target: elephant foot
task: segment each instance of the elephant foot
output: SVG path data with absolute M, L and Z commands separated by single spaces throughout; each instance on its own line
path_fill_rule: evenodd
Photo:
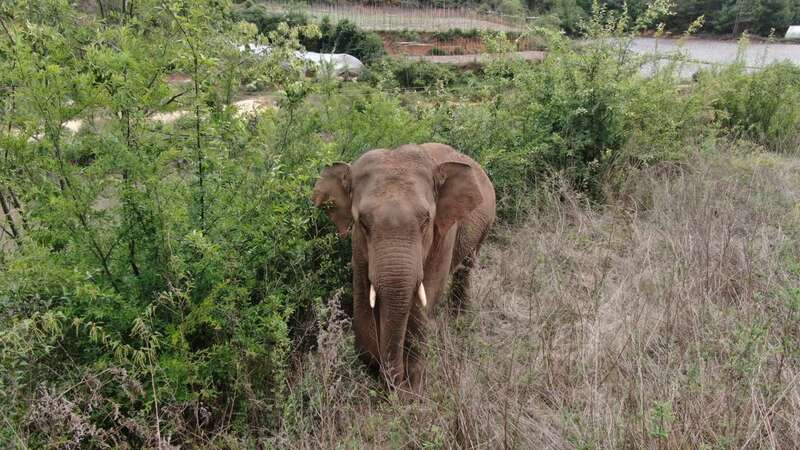
M 405 371 L 399 373 L 395 371 L 385 368 L 381 370 L 381 374 L 389 389 L 395 392 L 401 400 L 406 401 L 418 400 L 422 396 L 424 381 L 424 366 L 420 361 L 410 362 Z
M 370 369 L 376 371 L 380 369 L 379 359 L 371 353 L 366 351 L 358 351 L 358 357 L 361 362 Z
M 393 387 L 392 389 L 396 394 L 399 400 L 403 402 L 408 403 L 421 400 L 422 398 L 422 391 L 420 382 L 415 385 L 408 379 L 398 385 Z
M 425 371 L 425 367 L 422 361 L 417 360 L 409 363 L 408 378 L 409 382 L 411 391 L 417 396 L 421 396 L 423 390 L 424 382 Z
M 385 382 L 390 389 L 401 389 L 406 387 L 407 381 L 402 365 L 385 365 L 381 367 L 381 375 Z

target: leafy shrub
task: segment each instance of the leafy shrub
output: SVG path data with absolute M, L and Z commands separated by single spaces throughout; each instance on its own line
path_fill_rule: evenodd
M 334 156 L 312 128 L 298 129 L 296 110 L 310 91 L 275 60 L 248 60 L 229 43 L 253 39 L 225 20 L 225 13 L 213 1 L 172 9 L 141 7 L 137 20 L 107 28 L 76 14 L 65 4 L 56 26 L 43 23 L 39 10 L 17 9 L 0 49 L 15 58 L 1 61 L 3 78 L 15 84 L 14 94 L 4 97 L 4 125 L 20 130 L 19 135 L 2 137 L 15 147 L 2 161 L 2 191 L 15 190 L 26 219 L 0 263 L 0 410 L 5 411 L 0 436 L 14 436 L 34 447 L 107 446 L 159 447 L 171 442 L 191 442 L 194 435 L 213 434 L 231 425 L 239 430 L 261 426 L 274 415 L 281 393 L 296 323 L 329 291 L 344 284 L 348 249 L 329 233 L 330 227 L 307 200 L 312 180 Z M 219 93 L 252 70 L 285 88 L 285 109 L 255 118 L 237 117 Z M 60 124 L 73 118 L 87 121 L 94 112 L 103 117 L 95 132 L 63 133 Z M 165 112 L 177 98 L 189 112 L 175 123 L 161 124 L 148 117 L 154 111 Z M 173 66 L 198 81 L 181 94 L 163 77 Z M 299 43 L 272 41 L 276 55 L 290 52 Z M 142 22 L 163 24 L 143 32 L 135 31 Z M 89 155 L 80 165 L 70 162 L 71 155 Z M 216 56 L 200 64 L 194 52 Z M 48 130 L 36 139 L 28 139 L 40 129 Z
M 712 93 L 713 99 L 712 104 L 721 125 L 735 133 L 764 144 L 773 150 L 796 152 L 800 139 L 800 67 L 787 62 L 772 64 L 765 68 L 754 73 L 748 73 L 743 63 L 730 66 L 718 72 L 705 72 L 699 76 L 702 89 Z
M 391 69 L 395 79 L 401 87 L 421 89 L 440 85 L 445 86 L 450 85 L 456 81 L 457 77 L 455 69 L 449 66 L 437 64 L 420 60 L 418 61 L 402 61 L 395 64 Z
M 234 10 L 234 16 L 236 20 L 250 22 L 257 26 L 259 33 L 267 36 L 270 32 L 277 31 L 280 23 L 285 23 L 291 27 L 306 26 L 309 22 L 308 16 L 301 12 L 297 11 L 291 11 L 284 13 L 274 13 L 269 11 L 263 3 L 249 3 L 244 6 Z
M 334 25 L 328 17 L 324 17 L 319 25 L 321 35 L 301 38 L 301 42 L 308 51 L 347 53 L 358 58 L 366 64 L 374 62 L 385 54 L 382 41 L 377 33 L 361 31 L 352 21 L 342 20 Z M 261 34 L 267 35 L 271 32 L 277 31 L 280 24 L 284 23 L 291 27 L 299 27 L 308 25 L 311 21 L 303 12 L 293 11 L 285 13 L 272 13 L 262 3 L 255 3 L 236 10 L 234 14 L 237 19 L 255 24 Z
M 385 55 L 382 41 L 377 33 L 361 31 L 352 21 L 343 20 L 333 25 L 328 17 L 324 17 L 320 25 L 321 37 L 317 40 L 306 43 L 306 48 L 313 51 L 326 52 L 348 53 L 358 58 L 366 64 L 371 64 Z
M 433 63 L 422 60 L 398 59 L 386 58 L 374 65 L 360 78 L 364 81 L 381 89 L 400 88 L 404 89 L 421 90 L 450 87 L 463 84 L 467 75 L 450 65 Z
M 581 30 L 580 28 L 581 22 L 587 18 L 587 13 L 576 0 L 554 0 L 552 8 L 552 13 L 558 18 L 558 24 L 568 35 L 577 35 Z
M 521 0 L 502 0 L 498 5 L 498 10 L 504 14 L 520 16 L 525 14 L 526 10 L 525 6 Z
M 454 28 L 444 31 L 438 31 L 433 33 L 432 36 L 435 40 L 444 42 L 459 39 L 476 39 L 480 37 L 480 33 L 478 29 L 463 30 L 459 28 Z
M 479 105 L 447 105 L 438 110 L 435 130 L 439 138 L 470 154 L 487 167 L 497 188 L 501 218 L 508 219 L 523 216 L 527 207 L 525 198 L 544 178 L 556 172 L 600 201 L 602 187 L 617 167 L 644 166 L 660 161 L 682 159 L 685 155 L 685 139 L 698 136 L 702 121 L 703 96 L 679 90 L 676 66 L 667 68 L 656 76 L 645 78 L 640 73 L 640 60 L 626 51 L 625 36 L 606 42 L 610 27 L 619 27 L 619 16 L 594 18 L 595 23 L 590 25 L 592 41 L 574 49 L 560 34 L 542 30 L 548 38 L 550 51 L 543 62 L 534 66 L 502 60 L 494 61 L 486 70 L 499 94 L 492 97 L 493 101 Z M 503 49 L 506 45 L 497 37 L 493 46 Z
M 420 62 L 381 60 L 371 66 L 371 87 L 365 83 L 306 82 L 286 60 L 306 36 L 302 27 L 258 37 L 254 25 L 231 23 L 229 11 L 214 0 L 167 3 L 144 0 L 130 17 L 102 24 L 76 12 L 68 1 L 52 0 L 30 8 L 28 2 L 0 5 L 6 33 L 0 34 L 0 119 L 1 139 L 0 186 L 4 239 L 0 261 L 0 441 L 32 447 L 220 447 L 255 446 L 279 424 L 291 424 L 318 399 L 285 392 L 294 356 L 314 345 L 303 324 L 335 290 L 347 302 L 349 246 L 306 198 L 322 166 L 335 160 L 352 160 L 371 148 L 434 140 L 450 144 L 475 158 L 486 168 L 497 189 L 501 219 L 508 221 L 527 216 L 534 204 L 533 194 L 554 174 L 601 201 L 608 174 L 685 156 L 684 143 L 718 133 L 706 121 L 713 112 L 722 129 L 764 140 L 778 150 L 797 132 L 797 109 L 774 100 L 797 95 L 798 68 L 782 64 L 752 75 L 742 69 L 704 74 L 693 88 L 681 87 L 673 65 L 651 77 L 641 76 L 639 59 L 626 52 L 628 17 L 597 11 L 588 23 L 588 44 L 574 48 L 561 36 L 545 30 L 551 50 L 541 65 L 496 59 L 478 80 L 449 67 Z M 252 115 L 239 115 L 230 104 L 240 85 L 254 80 L 276 88 L 279 105 Z M 327 45 L 350 45 L 361 40 L 354 27 L 327 25 Z M 268 59 L 237 52 L 236 45 L 259 38 L 275 49 Z M 66 133 L 61 125 L 77 118 L 86 123 L 79 133 Z M 511 48 L 507 36 L 489 36 L 493 50 Z M 179 121 L 160 123 L 153 114 L 181 111 Z M 168 83 L 171 72 L 185 73 L 190 83 Z M 440 433 L 431 431 L 431 444 L 440 445 Z
M 389 34 L 401 40 L 408 41 L 418 41 L 422 39 L 422 36 L 419 31 L 404 29 L 399 31 L 384 31 L 383 33 Z
M 526 7 L 521 0 L 488 0 L 483 2 L 479 2 L 476 6 L 478 11 L 489 12 L 499 12 L 506 15 L 512 15 L 519 16 L 524 15 L 526 11 Z

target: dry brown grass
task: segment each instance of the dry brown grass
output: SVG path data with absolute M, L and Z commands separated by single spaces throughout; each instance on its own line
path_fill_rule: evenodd
M 694 158 L 689 170 L 663 166 L 632 176 L 619 196 L 600 211 L 563 186 L 552 191 L 524 227 L 498 232 L 499 238 L 484 249 L 481 266 L 474 272 L 473 309 L 457 319 L 439 310 L 431 334 L 425 399 L 410 403 L 399 401 L 362 368 L 354 356 L 346 320 L 336 315 L 323 326 L 319 352 L 306 356 L 295 375 L 281 433 L 269 439 L 271 445 L 288 448 L 800 448 L 800 275 L 800 161 L 757 153 Z M 319 317 L 331 317 L 336 301 Z

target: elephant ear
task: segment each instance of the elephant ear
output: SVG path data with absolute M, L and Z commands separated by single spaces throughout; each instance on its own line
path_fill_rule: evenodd
M 351 185 L 350 166 L 345 163 L 333 163 L 324 169 L 315 185 L 311 199 L 315 206 L 324 210 L 336 227 L 340 238 L 346 237 L 353 219 L 351 211 L 351 199 L 350 195 Z
M 436 180 L 438 188 L 437 202 L 435 223 L 437 230 L 441 235 L 445 234 L 454 223 L 463 219 L 484 200 L 472 166 L 459 162 L 446 162 L 439 165 L 436 170 Z

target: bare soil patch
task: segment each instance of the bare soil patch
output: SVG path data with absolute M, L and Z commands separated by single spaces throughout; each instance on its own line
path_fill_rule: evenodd
M 389 55 L 426 56 L 456 56 L 486 53 L 487 49 L 481 37 L 459 37 L 451 39 L 439 39 L 435 33 L 405 33 L 381 32 L 380 34 L 386 50 Z M 512 35 L 510 39 L 515 42 L 517 51 L 535 51 L 544 49 L 543 43 L 538 39 L 531 37 L 519 38 Z
M 498 57 L 505 58 L 505 57 L 518 58 L 528 61 L 540 61 L 544 59 L 546 52 L 538 51 L 527 51 L 523 52 L 515 52 L 507 54 L 498 54 L 500 55 L 488 54 L 456 55 L 448 55 L 434 56 L 428 55 L 411 57 L 417 59 L 439 64 L 447 64 L 459 66 L 464 66 L 483 65 Z

